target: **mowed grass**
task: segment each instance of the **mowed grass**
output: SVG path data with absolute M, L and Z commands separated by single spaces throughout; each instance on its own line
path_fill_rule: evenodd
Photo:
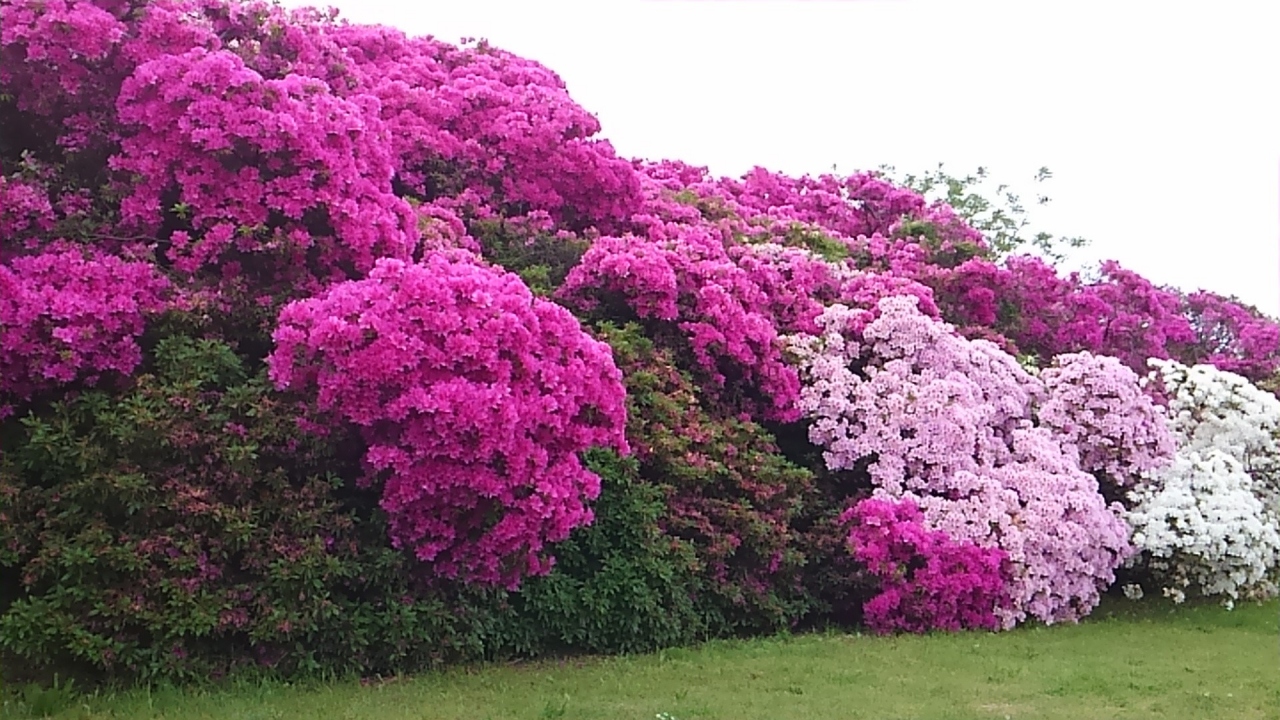
M 81 699 L 61 717 L 239 720 L 298 719 L 372 720 L 641 719 L 907 719 L 1088 719 L 1165 718 L 1280 719 L 1280 604 L 1244 605 L 1230 612 L 1214 606 L 1170 608 L 1111 601 L 1081 625 L 1025 628 L 1002 634 L 973 633 L 893 638 L 828 634 L 715 643 L 643 656 L 477 667 L 375 683 L 353 681 L 311 685 L 239 684 L 221 688 L 129 692 Z

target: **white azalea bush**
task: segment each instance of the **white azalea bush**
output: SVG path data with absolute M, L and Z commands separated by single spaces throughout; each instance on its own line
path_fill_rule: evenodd
M 1202 452 L 1179 453 L 1172 465 L 1162 470 L 1154 481 L 1129 493 L 1134 505 L 1126 518 L 1133 529 L 1132 543 L 1142 551 L 1136 560 L 1159 585 L 1162 593 L 1179 603 L 1186 599 L 1188 592 L 1220 597 L 1229 605 L 1240 599 L 1262 599 L 1275 593 L 1274 575 L 1280 555 L 1280 533 L 1275 512 L 1265 506 L 1253 489 L 1254 481 L 1235 458 L 1221 451 L 1212 449 Z
M 1188 366 L 1172 361 L 1152 360 L 1149 381 L 1167 402 L 1168 420 L 1179 447 L 1171 464 L 1150 472 L 1127 494 L 1130 501 L 1126 519 L 1133 531 L 1133 544 L 1140 552 L 1128 562 L 1149 584 L 1179 603 L 1191 595 L 1221 598 L 1228 606 L 1241 599 L 1262 599 L 1277 594 L 1277 573 L 1280 565 L 1280 400 L 1237 375 L 1204 365 Z

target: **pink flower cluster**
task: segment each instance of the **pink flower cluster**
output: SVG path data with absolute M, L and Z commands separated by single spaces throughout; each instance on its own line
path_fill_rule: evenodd
M 1190 320 L 1195 337 L 1191 355 L 1197 362 L 1210 364 L 1222 370 L 1239 374 L 1255 382 L 1268 378 L 1280 368 L 1280 325 L 1253 308 L 1248 308 L 1235 301 L 1210 292 L 1201 291 L 1187 295 L 1184 304 L 1184 313 Z
M 0 239 L 4 239 L 7 243 L 16 241 L 19 237 L 52 230 L 55 219 L 54 212 L 45 188 L 17 177 L 10 178 L 0 175 Z
M 639 209 L 640 183 L 629 162 L 619 159 L 608 142 L 591 138 L 601 130 L 598 120 L 570 98 L 561 79 L 544 66 L 483 44 L 461 48 L 427 38 L 409 38 L 390 28 L 339 26 L 325 29 L 334 54 L 353 84 L 377 98 L 391 137 L 389 151 L 397 160 L 398 179 L 409 193 L 429 201 L 450 190 L 449 181 L 473 191 L 475 199 L 513 216 L 541 210 L 572 230 L 597 227 L 606 233 Z M 446 163 L 454 168 L 455 177 L 441 179 L 432 171 Z M 328 70 L 319 64 L 313 70 L 319 78 Z
M 954 540 L 943 532 L 926 529 L 924 516 L 911 500 L 892 501 L 870 498 L 853 505 L 840 518 L 841 524 L 852 524 L 847 541 L 856 559 L 861 562 L 878 582 L 880 591 L 863 606 L 864 620 L 871 629 L 880 633 L 900 631 L 919 633 L 935 630 L 1000 629 L 1000 620 L 996 612 L 1009 603 L 1005 568 L 1006 556 L 1002 550 Z
M 556 298 L 586 312 L 596 308 L 602 298 L 618 297 L 641 319 L 674 324 L 688 341 L 694 359 L 713 387 L 757 393 L 761 400 L 742 409 L 749 411 L 762 410 L 771 417 L 786 420 L 794 419 L 799 382 L 794 368 L 783 358 L 778 334 L 780 326 L 796 330 L 808 326 L 822 307 L 814 295 L 823 285 L 833 292 L 838 285 L 833 270 L 825 264 L 808 257 L 803 264 L 790 262 L 798 258 L 756 250 L 750 245 L 735 245 L 712 227 L 668 224 L 654 229 L 651 237 L 604 237 L 596 241 L 566 279 Z
M 1047 360 L 1056 355 L 1084 351 L 1117 357 L 1136 372 L 1145 372 L 1146 360 L 1152 357 L 1164 358 L 1182 355 L 1195 338 L 1181 305 L 1179 293 L 1152 285 L 1149 281 L 1111 261 L 1104 263 L 1097 278 L 1090 282 L 1075 274 L 1064 277 L 1043 260 L 1032 256 L 1014 256 L 1001 265 L 977 257 L 953 269 L 928 268 L 920 278 L 933 288 L 945 318 L 963 328 L 988 328 L 1004 335 L 1022 352 Z
M 1094 478 L 1080 470 L 1047 429 L 1034 427 L 1034 403 L 1045 395 L 1045 387 L 1010 356 L 983 340 L 965 340 L 948 326 L 918 311 L 915 297 L 888 297 L 879 302 L 880 315 L 857 332 L 851 330 L 862 314 L 835 304 L 820 318 L 824 334 L 789 338 L 802 369 L 801 406 L 811 420 L 810 439 L 823 450 L 827 466 L 834 471 L 852 470 L 865 464 L 871 481 L 881 496 L 914 499 L 932 527 L 954 538 L 1004 550 L 1011 564 L 1011 606 L 1000 614 L 1005 628 L 1030 615 L 1046 622 L 1078 619 L 1098 603 L 1100 592 L 1114 581 L 1114 570 L 1130 553 L 1126 528 L 1116 507 L 1107 507 Z
M 1076 460 L 1079 467 L 1113 488 L 1131 487 L 1144 474 L 1165 466 L 1172 461 L 1177 446 L 1162 411 L 1142 389 L 1137 375 L 1115 358 L 1083 352 L 1058 356 L 1038 377 L 1046 389 L 1045 399 L 1036 406 L 1036 417 L 1040 425 L 1051 430 L 1069 456 Z
M 264 78 L 233 52 L 194 49 L 179 55 L 168 55 L 140 64 L 122 86 L 116 106 L 123 133 L 120 154 L 111 159 L 110 167 L 129 178 L 121 205 L 122 223 L 155 232 L 170 211 L 161 200 L 174 192 L 181 198 L 183 229 L 171 232 L 169 258 L 180 271 L 192 273 L 207 265 L 221 266 L 228 254 L 277 253 L 289 264 L 306 262 L 309 252 L 316 254 L 317 272 L 324 279 L 348 266 L 366 272 L 378 257 L 408 258 L 416 246 L 415 219 L 408 204 L 391 192 L 392 171 L 386 130 L 376 116 L 377 102 L 364 95 L 347 100 L 332 96 L 323 80 L 291 74 L 280 80 Z
M 68 246 L 59 250 L 19 257 L 0 265 L 0 420 L 11 413 L 15 404 L 29 400 L 38 393 L 75 383 L 96 384 L 105 373 L 128 377 L 143 358 L 137 340 L 144 330 L 147 318 L 166 309 L 169 284 L 147 263 L 125 261 L 116 257 Z
M 799 226 L 847 247 L 858 266 L 877 269 L 931 286 L 944 318 L 960 327 L 965 336 L 988 338 L 1013 351 L 1034 355 L 1046 361 L 1058 354 L 1083 351 L 1115 356 L 1141 374 L 1149 357 L 1210 361 L 1257 380 L 1280 368 L 1280 324 L 1236 302 L 1204 292 L 1187 295 L 1158 286 L 1113 262 L 1104 263 L 1096 277 L 1063 276 L 1042 258 L 1016 255 L 999 264 L 981 255 L 952 268 L 943 261 L 952 250 L 964 244 L 981 252 L 986 242 L 943 204 L 928 205 L 919 195 L 866 173 L 841 179 L 833 176 L 789 178 L 756 168 L 739 180 L 710 178 L 703 169 L 670 162 L 637 165 L 668 194 L 692 193 L 696 206 L 744 236 L 762 232 L 772 241 L 787 243 L 787 234 Z M 650 207 L 661 207 L 668 217 L 688 221 L 688 217 L 650 193 Z M 909 233 L 928 227 L 937 238 L 930 243 Z
M 599 495 L 599 478 L 582 466 L 577 453 L 594 446 L 611 446 L 625 452 L 625 390 L 608 346 L 589 337 L 565 309 L 534 297 L 517 277 L 467 259 L 468 255 L 431 254 L 420 265 L 381 259 L 367 279 L 336 284 L 315 298 L 294 302 L 282 311 L 269 364 L 272 378 L 281 386 L 314 389 L 320 408 L 365 429 L 370 480 L 382 480 L 382 507 L 388 512 L 393 543 L 411 550 L 443 576 L 515 586 L 524 575 L 546 572 L 550 566 L 544 545 L 565 539 L 572 529 L 592 521 L 585 503 Z
M 794 368 L 783 356 L 779 334 L 816 331 L 815 321 L 827 303 L 839 301 L 868 309 L 874 318 L 879 298 L 899 294 L 917 296 L 924 311 L 937 316 L 930 288 L 902 275 L 856 271 L 846 262 L 825 260 L 813 251 L 789 242 L 806 227 L 796 219 L 777 220 L 791 209 L 770 205 L 772 184 L 795 190 L 797 183 L 757 170 L 738 184 L 700 180 L 698 204 L 712 203 L 715 209 L 698 211 L 665 197 L 653 187 L 701 178 L 701 171 L 670 163 L 646 168 L 658 177 L 649 184 L 651 213 L 634 216 L 638 234 L 597 238 L 555 296 L 560 301 L 585 312 L 618 300 L 640 319 L 673 324 L 687 341 L 696 364 L 713 387 L 760 401 L 745 403 L 736 409 L 780 420 L 794 420 L 798 385 Z M 852 245 L 814 230 L 812 236 L 850 252 Z M 832 207 L 840 195 L 828 193 L 821 202 L 807 198 L 818 207 Z M 848 222 L 867 220 L 855 213 Z M 814 209 L 803 217 L 818 216 Z
M 70 124 L 83 124 L 87 117 L 76 112 L 89 110 L 91 106 L 83 101 L 100 100 L 98 83 L 103 69 L 109 66 L 110 55 L 127 33 L 127 27 L 102 3 L 57 0 L 38 2 L 18 0 L 0 7 L 0 84 L 25 91 L 17 95 L 20 107 L 45 115 L 69 115 Z
M 410 38 L 390 28 L 348 25 L 314 9 L 290 11 L 262 2 L 156 0 L 136 8 L 128 3 L 18 0 L 0 7 L 0 81 L 33 123 L 54 127 L 60 149 L 104 156 L 121 195 L 118 235 L 159 232 L 178 266 L 192 272 L 208 261 L 239 270 L 247 255 L 286 270 L 307 262 L 316 277 L 367 271 L 379 256 L 407 258 L 417 245 L 417 229 L 406 198 L 461 213 L 519 215 L 541 212 L 567 228 L 608 230 L 640 209 L 640 181 L 630 162 L 617 158 L 609 143 L 594 138 L 600 123 L 569 97 L 560 78 L 541 65 L 483 44 L 464 48 L 427 38 Z M 262 281 L 295 284 L 306 278 L 266 275 Z

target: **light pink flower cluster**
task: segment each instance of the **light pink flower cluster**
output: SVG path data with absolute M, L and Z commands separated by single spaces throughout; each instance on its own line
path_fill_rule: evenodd
M 1039 373 L 1039 380 L 1045 385 L 1046 395 L 1036 408 L 1036 417 L 1040 425 L 1051 430 L 1067 454 L 1076 460 L 1079 466 L 1113 489 L 1133 486 L 1141 475 L 1170 464 L 1177 445 L 1165 419 L 1164 413 L 1143 390 L 1138 375 L 1115 358 L 1084 352 L 1057 356 L 1051 366 Z
M 916 500 L 933 527 L 958 540 L 967 540 L 1006 551 L 1014 569 L 1011 587 L 1012 609 L 999 613 L 1006 629 L 1029 617 L 1048 623 L 1077 620 L 1087 615 L 1099 603 L 1101 592 L 1115 582 L 1115 570 L 1132 555 L 1128 528 L 1120 518 L 1123 508 L 1117 503 L 1108 504 L 1100 494 L 1096 480 L 1072 463 L 1049 432 L 1040 428 L 1022 428 L 1011 433 L 1011 458 L 1004 464 L 961 471 L 935 487 L 901 495 Z
M 336 284 L 316 298 L 295 302 L 282 311 L 269 366 L 278 385 L 315 389 L 320 408 L 363 428 L 369 444 L 366 459 L 372 479 L 382 480 L 382 507 L 388 512 L 393 543 L 410 549 L 443 576 L 515 586 L 523 576 L 549 570 L 545 544 L 565 539 L 572 529 L 592 521 L 585 503 L 599 495 L 599 478 L 582 466 L 577 453 L 594 446 L 611 446 L 625 452 L 625 390 L 608 346 L 589 337 L 565 309 L 534 297 L 516 276 L 468 260 L 468 255 L 431 254 L 421 265 L 382 259 L 367 279 Z
M 1127 531 L 1116 507 L 1107 507 L 1095 479 L 1080 470 L 1046 429 L 1033 427 L 1033 407 L 1046 389 L 1011 357 L 984 340 L 965 340 L 950 327 L 919 312 L 915 297 L 888 297 L 879 302 L 880 315 L 855 334 L 848 329 L 860 313 L 835 304 L 822 315 L 823 335 L 791 337 L 791 347 L 801 365 L 804 382 L 800 404 L 812 421 L 810 439 L 822 448 L 830 470 L 852 470 L 864 463 L 877 493 L 892 498 L 910 498 L 921 507 L 932 528 L 946 532 L 950 537 L 1004 550 L 1012 564 L 1011 607 L 1000 615 L 1006 628 L 1030 615 L 1046 622 L 1079 619 L 1098 603 L 1100 591 L 1114 581 L 1114 570 L 1129 554 Z
M 806 381 L 800 405 L 813 420 L 811 439 L 825 450 L 826 463 L 832 469 L 850 469 L 864 457 L 876 456 L 869 470 L 876 484 L 901 490 L 929 486 L 977 460 L 994 465 L 1008 458 L 1007 437 L 1029 416 L 1031 403 L 1040 386 L 1009 356 L 985 341 L 969 341 L 954 334 L 950 327 L 919 312 L 915 297 L 899 296 L 879 300 L 879 315 L 858 332 L 852 330 L 865 313 L 839 305 L 830 306 L 819 320 L 825 332 L 819 337 L 792 337 L 791 348 L 800 357 Z

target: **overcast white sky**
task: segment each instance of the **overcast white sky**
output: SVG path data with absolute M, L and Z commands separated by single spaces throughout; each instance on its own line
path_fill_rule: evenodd
M 1032 211 L 1033 226 L 1058 235 L 1085 235 L 1094 245 L 1072 258 L 1078 263 L 1112 257 L 1159 283 L 1234 294 L 1274 316 L 1280 312 L 1280 3 L 1275 0 L 1220 0 L 1201 2 L 986 0 L 705 1 L 653 0 L 287 0 L 286 5 L 334 5 L 351 21 L 381 23 L 450 41 L 473 36 L 547 65 L 564 79 L 574 99 L 601 118 L 603 133 L 625 157 L 676 158 L 734 176 L 756 165 L 795 174 L 872 169 L 883 163 L 918 172 L 943 162 L 956 174 L 985 164 L 998 181 L 1020 184 L 1044 164 L 1055 173 L 1045 189 L 1054 202 Z

